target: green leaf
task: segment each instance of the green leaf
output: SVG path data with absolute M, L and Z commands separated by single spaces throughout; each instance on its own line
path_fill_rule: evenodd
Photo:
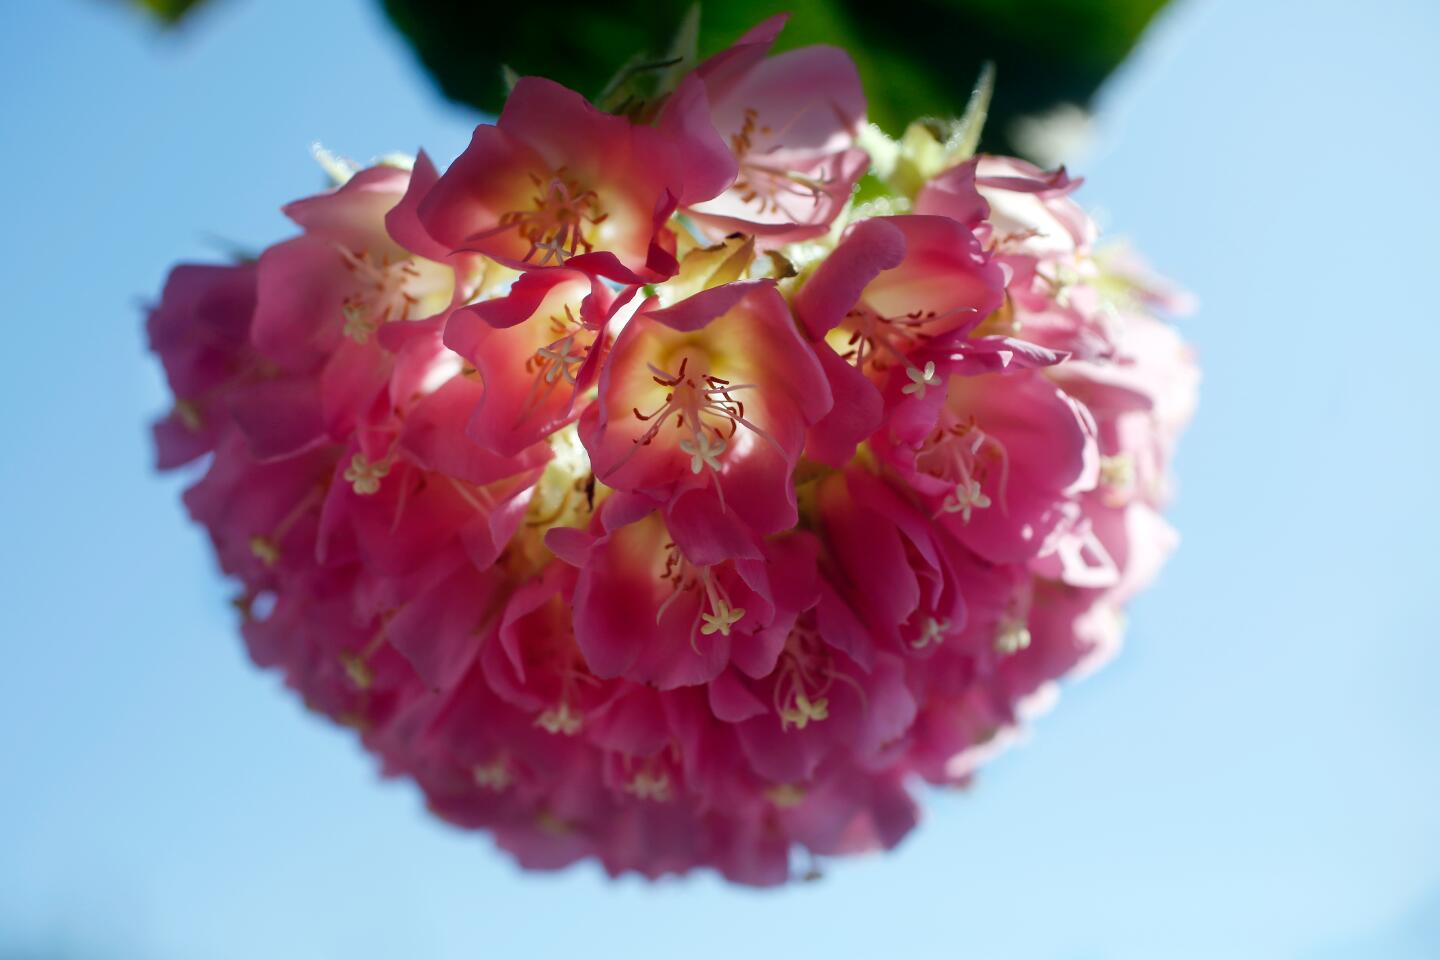
M 201 6 L 206 0 L 127 0 L 130 4 L 148 13 L 167 26 L 173 26 L 177 24 L 197 7 Z
M 722 49 L 759 20 L 779 12 L 792 13 L 777 50 L 824 42 L 842 47 L 856 59 L 869 98 L 871 119 L 893 137 L 918 116 L 959 116 L 985 63 L 993 62 L 997 74 L 980 148 L 1014 152 L 1013 127 L 1016 118 L 1044 114 L 1065 103 L 1085 107 L 1108 74 L 1124 59 L 1164 0 L 911 0 L 907 3 L 879 3 L 869 0 L 718 0 L 704 7 L 697 27 L 690 18 L 691 0 L 554 0 L 542 6 L 499 9 L 473 0 L 382 0 L 385 9 L 448 97 L 488 113 L 498 113 L 506 92 L 499 66 L 504 62 L 521 74 L 539 74 L 595 96 L 620 72 L 651 65 L 645 83 L 635 89 L 665 90 L 696 47 L 702 56 Z

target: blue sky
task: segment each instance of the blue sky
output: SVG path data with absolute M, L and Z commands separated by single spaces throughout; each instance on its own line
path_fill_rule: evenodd
M 0 241 L 6 327 L 0 484 L 0 607 L 5 615 L 0 727 L 0 957 L 191 958 L 592 957 L 866 956 L 1001 958 L 1419 958 L 1440 955 L 1440 704 L 1431 689 L 1440 668 L 1433 359 L 1440 345 L 1432 294 L 1440 205 L 1430 169 L 1440 144 L 1440 9 L 1427 2 L 1182 0 L 1106 92 L 1082 198 L 1201 298 L 1202 312 L 1182 323 L 1206 367 L 1201 412 L 1182 449 L 1175 520 L 1185 543 L 1157 586 L 1134 607 L 1128 649 L 1105 672 L 1067 688 L 1060 707 L 964 794 L 929 795 L 927 820 L 895 855 L 831 865 L 823 882 L 767 894 L 727 888 L 709 877 L 657 885 L 607 882 L 590 866 L 548 876 L 523 876 L 481 838 L 432 823 L 409 785 L 383 782 L 347 734 L 323 725 L 245 659 L 207 545 L 177 503 L 184 478 L 153 475 L 145 423 L 166 404 L 156 365 L 144 354 L 139 303 L 156 292 L 171 261 L 220 256 L 227 242 L 255 248 L 287 233 L 277 206 L 320 185 L 307 148 L 315 139 L 357 158 L 422 145 L 443 162 L 463 148 L 475 119 L 439 101 L 369 1 L 225 0 L 177 40 L 99 1 L 53 0 L 0 7 L 0 179 L 9 189 Z

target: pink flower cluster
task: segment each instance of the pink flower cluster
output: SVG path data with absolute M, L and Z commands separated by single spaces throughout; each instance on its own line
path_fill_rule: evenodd
M 895 142 L 912 184 L 871 167 L 859 77 L 842 51 L 817 46 L 770 56 L 778 18 L 696 67 L 661 98 L 612 115 L 547 79 L 519 79 L 501 115 L 440 175 L 428 159 L 358 170 L 335 189 L 284 208 L 301 232 L 239 266 L 176 266 L 148 325 L 177 402 L 155 429 L 162 468 L 207 461 L 184 501 L 242 591 L 236 602 L 253 659 L 281 671 L 309 707 L 355 729 L 389 774 L 414 778 L 440 818 L 490 832 L 527 867 L 552 868 L 593 856 L 611 873 L 668 874 L 706 865 L 749 885 L 786 881 L 796 852 L 833 855 L 894 846 L 916 823 L 913 783 L 963 784 L 1063 677 L 1116 649 L 1124 604 L 1151 578 L 1173 538 L 1160 516 L 1172 447 L 1191 410 L 1196 374 L 1185 345 L 1153 313 L 1170 295 L 1123 254 L 1094 250 L 1094 225 L 1071 197 L 1076 181 L 1011 158 L 969 155 L 930 137 L 928 167 Z

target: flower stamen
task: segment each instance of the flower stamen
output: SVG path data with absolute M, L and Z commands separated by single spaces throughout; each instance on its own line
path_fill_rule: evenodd
M 375 261 L 368 251 L 356 252 L 337 244 L 345 268 L 354 276 L 357 290 L 342 301 L 343 334 L 357 344 L 365 344 L 380 326 L 388 322 L 407 319 L 419 300 L 408 286 L 421 275 L 410 258 L 392 263 L 386 255 Z
M 368 461 L 363 453 L 356 452 L 343 475 L 345 480 L 351 484 L 356 495 L 367 496 L 378 493 L 383 479 L 389 473 L 391 462 L 389 457 L 373 462 Z
M 539 254 L 538 266 L 551 264 L 564 265 L 571 257 L 594 250 L 593 243 L 586 237 L 586 227 L 598 227 L 608 216 L 600 207 L 598 195 L 595 191 L 583 189 L 561 168 L 547 181 L 532 173 L 530 179 L 538 191 L 531 199 L 531 209 L 506 212 L 500 219 L 500 229 L 514 228 L 531 246 L 522 259 L 528 263 Z
M 502 755 L 489 764 L 474 766 L 471 771 L 473 781 L 481 788 L 495 792 L 502 792 L 512 784 L 514 779 L 505 756 Z
M 936 369 L 934 361 L 928 361 L 923 370 L 912 365 L 908 366 L 906 370 L 907 375 L 911 382 L 902 387 L 901 394 L 913 395 L 918 399 L 923 399 L 928 387 L 939 386 L 939 381 L 936 375 Z
M 995 650 L 1003 655 L 1012 655 L 1029 647 L 1032 640 L 1032 636 L 1025 622 L 1017 617 L 1007 616 L 1000 623 L 997 629 L 994 644 Z
M 921 632 L 911 643 L 912 649 L 921 650 L 943 643 L 945 636 L 951 629 L 952 625 L 950 619 L 938 620 L 933 617 L 928 617 L 922 627 Z
M 554 706 L 548 708 L 539 715 L 534 724 L 552 735 L 575 736 L 583 727 L 583 717 L 578 711 L 574 711 L 567 700 L 562 700 Z

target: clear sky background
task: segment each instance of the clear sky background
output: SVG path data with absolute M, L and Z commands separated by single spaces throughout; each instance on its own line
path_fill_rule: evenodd
M 222 255 L 225 241 L 256 248 L 288 233 L 276 207 L 322 183 L 307 154 L 314 139 L 357 158 L 423 145 L 443 162 L 461 150 L 476 119 L 442 103 L 368 0 L 227 0 L 176 40 L 97 0 L 0 0 L 0 345 L 0 958 L 263 958 L 686 957 L 1119 958 L 1432 958 L 1440 955 L 1440 588 L 1436 380 L 1440 117 L 1440 8 L 1430 0 L 1181 0 L 1106 92 L 1082 198 L 1201 298 L 1202 312 L 1182 323 L 1206 369 L 1200 415 L 1183 445 L 1174 517 L 1185 542 L 1156 587 L 1134 607 L 1128 648 L 1105 672 L 1072 686 L 1027 744 L 988 767 L 971 793 L 927 796 L 928 818 L 896 854 L 831 864 L 822 882 L 766 893 L 727 888 L 710 876 L 655 885 L 608 881 L 591 865 L 555 875 L 523 875 L 479 837 L 432 823 L 409 784 L 383 783 L 347 733 L 324 725 L 246 660 L 207 545 L 177 502 L 183 478 L 153 475 L 146 422 L 166 406 L 158 366 L 144 353 L 140 303 L 157 293 L 169 262 Z

